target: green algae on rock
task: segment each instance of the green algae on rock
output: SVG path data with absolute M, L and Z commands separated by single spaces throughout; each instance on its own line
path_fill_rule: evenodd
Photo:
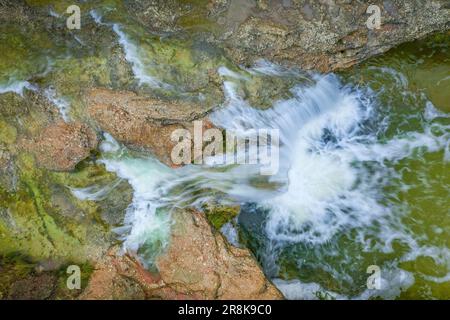
M 217 230 L 221 230 L 222 226 L 236 218 L 240 210 L 240 206 L 230 206 L 222 205 L 215 203 L 210 202 L 203 204 L 202 208 L 208 220 Z
M 53 272 L 41 274 L 35 272 L 34 268 L 52 259 L 59 265 L 86 265 L 97 260 L 116 240 L 111 228 L 122 221 L 125 209 L 131 200 L 131 189 L 127 183 L 118 179 L 115 175 L 106 171 L 102 165 L 98 165 L 89 159 L 76 166 L 72 172 L 52 172 L 39 167 L 32 156 L 16 143 L 25 136 L 36 135 L 60 117 L 57 111 L 43 96 L 26 90 L 23 97 L 13 93 L 0 95 L 1 102 L 0 111 L 0 164 L 0 250 L 2 274 L 0 281 L 0 290 L 4 298 L 43 298 L 72 297 L 73 293 L 69 293 L 61 289 L 66 277 Z M 94 182 L 113 187 L 99 202 L 79 199 L 72 192 L 77 188 L 91 187 Z M 34 282 L 49 285 L 49 290 L 30 295 L 32 290 L 26 290 L 27 284 Z M 27 274 L 15 269 L 26 262 Z M 18 260 L 7 257 L 25 257 Z M 88 272 L 83 274 L 85 284 Z M 53 138 L 63 140 L 63 136 Z M 19 283 L 19 279 L 26 279 Z

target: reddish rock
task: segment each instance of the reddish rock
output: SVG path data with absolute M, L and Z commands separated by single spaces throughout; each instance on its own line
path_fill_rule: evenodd
M 37 137 L 23 140 L 21 144 L 26 150 L 34 154 L 37 161 L 38 165 L 50 170 L 59 171 L 72 171 L 78 163 L 88 157 L 91 151 L 97 147 L 98 141 L 96 133 L 93 129 L 86 125 L 78 122 L 68 123 L 61 121 L 52 124 L 44 128 Z
M 169 102 L 147 97 L 139 96 L 132 92 L 122 91 L 114 91 L 106 89 L 92 89 L 88 94 L 88 112 L 102 130 L 108 132 L 119 141 L 131 147 L 143 148 L 150 151 L 161 161 L 170 166 L 175 166 L 171 160 L 171 151 L 175 144 L 170 138 L 173 131 L 177 129 L 186 129 L 192 132 L 194 120 L 203 120 L 204 128 L 211 127 L 210 122 L 204 118 L 209 110 L 206 106 L 188 104 L 183 102 Z
M 221 234 L 211 227 L 206 218 L 204 213 L 192 210 L 180 210 L 173 213 L 174 224 L 172 230 L 171 242 L 167 252 L 156 262 L 164 283 L 178 292 L 204 299 L 281 299 L 282 295 L 266 278 L 260 267 L 248 249 L 242 249 L 231 246 Z
M 246 249 L 235 248 L 226 241 L 223 236 L 212 228 L 203 213 L 192 210 L 179 210 L 173 213 L 174 223 L 170 243 L 166 253 L 159 257 L 156 263 L 159 270 L 158 274 L 151 273 L 143 268 L 136 258 L 128 254 L 120 256 L 117 248 L 113 248 L 100 264 L 92 275 L 88 286 L 80 298 L 85 299 L 128 299 L 137 297 L 144 297 L 148 299 L 283 299 L 282 295 L 265 276 L 260 267 L 250 252 Z M 126 286 L 121 285 L 124 280 L 134 282 Z

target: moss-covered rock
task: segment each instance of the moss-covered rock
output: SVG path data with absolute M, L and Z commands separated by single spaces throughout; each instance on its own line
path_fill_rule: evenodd
M 102 167 L 92 163 L 86 164 L 73 173 L 54 173 L 41 169 L 37 169 L 32 157 L 28 155 L 19 155 L 16 163 L 18 174 L 17 188 L 15 192 L 6 191 L 1 185 L 0 190 L 0 255 L 5 256 L 15 255 L 28 257 L 33 268 L 50 259 L 54 259 L 65 265 L 93 263 L 116 241 L 110 227 L 122 221 L 125 208 L 131 199 L 131 189 L 126 182 L 120 181 L 120 189 L 111 190 L 100 202 L 78 199 L 71 193 L 71 188 L 91 185 L 89 178 L 94 174 L 98 176 L 92 180 L 104 183 L 116 183 L 117 178 Z M 21 273 L 16 272 L 14 266 L 8 277 L 2 277 L 0 287 L 4 287 L 19 279 L 23 278 Z M 64 296 L 73 294 L 62 290 Z
M 89 263 L 83 263 L 63 262 L 52 258 L 50 259 L 38 261 L 26 256 L 15 253 L 14 254 L 0 255 L 0 299 L 75 299 L 80 295 L 87 285 L 89 279 L 93 271 L 93 266 Z M 67 271 L 68 267 L 76 264 L 80 269 L 81 284 L 80 289 L 69 289 L 67 285 L 67 280 L 70 275 Z
M 22 96 L 10 93 L 0 95 L 0 261 L 0 290 L 2 298 L 43 298 L 76 297 L 76 293 L 66 291 L 62 285 L 67 277 L 62 275 L 61 266 L 75 264 L 83 266 L 93 264 L 116 240 L 111 228 L 122 221 L 125 209 L 131 201 L 132 191 L 128 184 L 105 170 L 104 166 L 95 162 L 95 154 L 75 167 L 72 172 L 54 172 L 38 166 L 34 156 L 19 146 L 18 141 L 26 137 L 37 136 L 43 129 L 60 118 L 58 112 L 41 94 L 28 91 Z M 75 197 L 74 190 L 94 186 L 111 188 L 98 202 Z M 55 261 L 56 266 L 52 268 L 44 267 L 44 274 L 35 270 L 48 264 L 50 260 Z M 34 290 L 33 284 L 38 284 L 42 290 Z
M 232 205 L 226 206 L 228 205 L 222 205 L 215 202 L 208 202 L 203 205 L 202 208 L 205 214 L 208 221 L 219 231 L 223 225 L 229 222 L 235 218 L 239 214 L 240 210 L 240 206 L 236 205 L 232 206 Z

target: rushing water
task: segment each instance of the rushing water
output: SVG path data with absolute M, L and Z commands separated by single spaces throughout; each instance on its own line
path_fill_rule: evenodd
M 201 208 L 202 203 L 218 196 L 226 203 L 240 203 L 242 209 L 236 224 L 227 224 L 222 231 L 235 243 L 236 236 L 256 254 L 267 274 L 288 298 L 399 298 L 403 297 L 448 298 L 450 274 L 449 232 L 450 228 L 448 191 L 449 185 L 449 114 L 435 106 L 424 90 L 412 90 L 408 75 L 392 67 L 378 67 L 375 60 L 348 76 L 300 74 L 263 62 L 254 68 L 237 73 L 222 67 L 220 71 L 224 79 L 225 105 L 210 117 L 216 125 L 244 136 L 253 129 L 280 129 L 280 169 L 275 176 L 261 177 L 256 165 L 224 166 L 189 166 L 176 170 L 169 170 L 152 159 L 125 156 L 105 158 L 106 167 L 130 181 L 135 191 L 134 201 L 128 210 L 124 228 L 118 230 L 124 240 L 125 248 L 140 252 L 150 265 L 156 250 L 164 250 L 170 225 L 170 208 L 196 205 Z M 290 88 L 290 98 L 276 101 L 271 108 L 264 110 L 256 108 L 240 96 L 239 86 L 253 73 L 300 79 Z M 381 269 L 380 290 L 367 289 L 368 266 L 377 266 Z M 448 60 L 438 62 L 448 66 Z
M 212 198 L 226 204 L 241 204 L 239 218 L 224 226 L 222 231 L 232 243 L 249 247 L 256 256 L 267 274 L 289 299 L 344 298 L 366 299 L 371 298 L 450 298 L 450 170 L 450 72 L 449 41 L 444 35 L 444 41 L 424 42 L 403 46 L 386 55 L 340 74 L 319 75 L 283 68 L 262 60 L 250 69 L 218 66 L 226 101 L 210 118 L 217 126 L 246 137 L 254 129 L 278 129 L 280 133 L 279 171 L 273 176 L 261 176 L 259 165 L 238 165 L 218 166 L 209 158 L 206 165 L 191 165 L 178 169 L 170 169 L 151 157 L 127 150 L 106 133 L 101 148 L 101 160 L 108 170 L 129 181 L 135 192 L 122 227 L 116 229 L 125 249 L 138 252 L 146 265 L 152 268 L 155 257 L 165 249 L 169 240 L 171 219 L 170 212 L 175 207 L 201 206 Z M 98 11 L 89 11 L 94 23 L 111 28 L 139 84 L 166 90 L 180 90 L 156 77 L 151 71 L 156 65 L 135 39 L 140 31 L 102 18 Z M 269 108 L 263 108 L 242 94 L 255 78 L 287 86 L 286 94 L 273 100 Z M 55 91 L 52 86 L 42 87 L 47 98 L 57 106 L 65 120 L 70 120 L 70 102 Z M 22 94 L 24 90 L 41 90 L 26 79 L 14 78 L 0 86 L 0 94 L 10 91 Z M 381 287 L 375 290 L 367 288 L 368 269 L 372 265 L 381 269 Z M 80 199 L 97 200 L 108 190 L 93 188 L 72 191 Z

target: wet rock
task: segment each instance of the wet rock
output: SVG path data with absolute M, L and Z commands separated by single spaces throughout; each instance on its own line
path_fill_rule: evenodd
M 91 151 L 97 147 L 98 141 L 95 131 L 88 126 L 84 124 L 76 122 L 72 123 L 67 123 L 60 121 L 45 128 L 36 138 L 29 140 L 23 142 L 25 149 L 33 153 L 36 158 L 39 165 L 47 169 L 57 171 L 69 171 L 74 170 L 76 165 L 81 161 L 85 159 L 89 156 Z
M 210 107 L 202 105 L 194 105 L 183 102 L 169 102 L 147 97 L 139 96 L 133 92 L 119 91 L 114 91 L 106 89 L 92 89 L 88 94 L 88 112 L 102 130 L 108 132 L 118 140 L 128 146 L 142 148 L 149 150 L 159 159 L 168 165 L 173 166 L 171 155 L 172 147 L 176 144 L 170 140 L 172 132 L 177 129 L 183 129 L 193 130 L 193 120 L 203 119 L 210 110 Z M 209 127 L 209 122 L 205 121 L 204 125 Z
M 93 274 L 87 288 L 80 298 L 87 299 L 108 299 L 112 297 L 126 299 L 128 292 L 124 291 L 118 292 L 116 283 L 121 278 L 132 279 L 143 291 L 146 299 L 283 299 L 282 295 L 265 277 L 261 269 L 252 255 L 248 250 L 236 248 L 229 245 L 222 235 L 215 231 L 208 222 L 204 214 L 200 212 L 191 210 L 179 210 L 173 213 L 174 224 L 170 243 L 166 253 L 159 257 L 156 263 L 160 273 L 151 273 L 143 268 L 139 262 L 131 255 L 119 256 L 117 248 L 112 249 Z M 132 293 L 141 296 L 142 292 L 139 290 Z

